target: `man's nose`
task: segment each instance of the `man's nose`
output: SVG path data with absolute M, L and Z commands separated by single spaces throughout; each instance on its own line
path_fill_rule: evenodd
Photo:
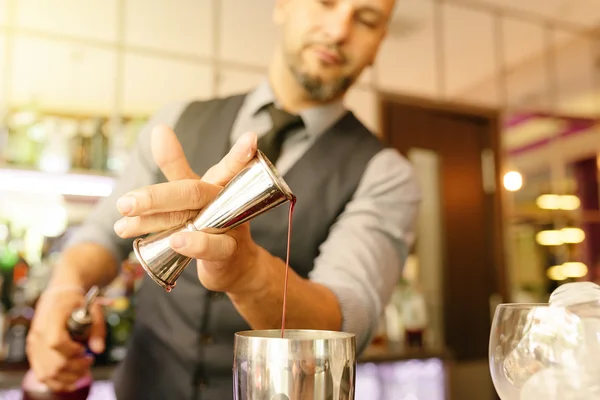
M 324 29 L 329 39 L 336 43 L 342 43 L 348 40 L 349 36 L 350 36 L 353 22 L 353 11 L 349 8 L 341 5 L 335 8 L 337 9 L 331 11 L 325 21 Z

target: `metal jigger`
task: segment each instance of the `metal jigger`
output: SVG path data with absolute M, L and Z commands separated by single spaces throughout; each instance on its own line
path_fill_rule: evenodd
M 195 218 L 184 224 L 153 235 L 145 238 L 139 238 L 134 241 L 133 246 L 136 257 L 150 277 L 158 284 L 169 291 L 174 287 L 178 278 L 191 261 L 191 259 L 176 252 L 170 247 L 169 240 L 172 235 L 179 232 L 192 231 L 201 231 L 209 233 L 223 233 L 287 201 L 295 201 L 295 197 L 289 187 L 269 160 L 261 151 L 257 150 L 255 157 L 221 190 L 215 199 L 199 212 Z
M 354 334 L 343 332 L 319 330 L 285 329 L 285 337 L 281 339 L 281 330 L 255 330 L 236 332 L 234 340 L 233 384 L 233 400 L 350 400 L 355 400 L 356 358 L 356 339 Z

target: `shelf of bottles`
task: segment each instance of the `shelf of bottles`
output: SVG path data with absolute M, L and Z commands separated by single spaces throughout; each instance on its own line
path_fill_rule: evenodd
M 33 104 L 28 106 L 8 110 L 0 114 L 0 166 L 5 167 L 39 170 L 43 172 L 60 173 L 74 172 L 95 175 L 113 175 L 122 170 L 127 159 L 128 153 L 141 127 L 147 120 L 147 116 L 117 116 L 70 114 L 62 112 L 42 111 Z
M 116 116 L 71 114 L 67 112 L 42 111 L 34 105 L 0 112 L 0 370 L 27 369 L 25 340 L 39 296 L 46 286 L 52 270 L 58 261 L 61 247 L 85 217 L 97 199 L 110 194 L 114 177 L 122 171 L 132 146 L 147 116 Z M 135 291 L 144 272 L 131 256 L 124 262 L 121 274 L 104 290 L 103 295 L 107 300 L 105 310 L 107 332 L 106 351 L 95 360 L 98 365 L 116 363 L 124 357 L 124 346 L 131 330 L 135 307 Z

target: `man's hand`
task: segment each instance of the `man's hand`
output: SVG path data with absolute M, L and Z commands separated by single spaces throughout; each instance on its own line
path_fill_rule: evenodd
M 246 166 L 256 152 L 257 138 L 255 134 L 249 133 L 241 137 L 224 158 L 201 178 L 194 174 L 173 131 L 166 127 L 156 127 L 151 138 L 154 160 L 169 181 L 135 190 L 118 199 L 117 207 L 124 217 L 115 224 L 115 232 L 122 237 L 135 237 L 163 230 L 185 223 L 217 195 L 224 185 Z M 198 278 L 207 289 L 226 293 L 240 314 L 253 329 L 271 329 L 280 327 L 285 269 L 285 262 L 258 245 L 251 238 L 248 222 L 223 234 L 209 234 L 201 232 L 189 232 L 171 237 L 171 245 L 174 250 L 189 257 L 198 259 Z M 321 329 L 338 329 L 341 325 L 341 311 L 336 297 L 327 287 L 302 278 L 290 268 L 287 297 L 288 310 L 285 324 L 288 328 Z
M 245 167 L 255 154 L 257 146 L 257 136 L 252 133 L 247 133 L 238 140 L 226 156 L 217 164 L 208 170 L 204 176 L 199 177 L 193 172 L 173 131 L 166 126 L 159 126 L 152 132 L 151 145 L 154 160 L 169 182 L 149 186 L 127 193 L 118 200 L 117 208 L 124 217 L 115 223 L 114 229 L 119 236 L 125 238 L 135 237 L 164 230 L 185 223 L 192 218 L 216 196 L 223 186 Z M 252 272 L 259 249 L 250 236 L 249 224 L 246 223 L 224 234 L 209 234 L 202 232 L 188 232 L 176 235 L 171 238 L 171 247 L 179 253 L 189 257 L 198 259 L 198 276 L 202 284 L 210 290 L 227 292 L 231 293 L 252 291 Z
M 28 336 L 26 349 L 29 362 L 37 379 L 54 391 L 74 391 L 76 381 L 89 373 L 89 369 L 93 362 L 93 357 L 85 355 L 85 348 L 83 344 L 72 341 L 66 328 L 67 320 L 74 309 L 84 304 L 85 300 L 84 294 L 73 290 L 61 290 L 59 286 L 54 289 L 51 285 L 39 300 Z M 90 340 L 87 344 L 94 353 L 101 353 L 104 349 L 105 327 L 102 311 L 99 304 L 94 304 L 91 309 L 93 320 L 91 331 Z

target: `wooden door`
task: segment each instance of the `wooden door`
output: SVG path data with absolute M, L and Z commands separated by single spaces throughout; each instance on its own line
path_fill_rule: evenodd
M 490 302 L 496 293 L 504 298 L 501 221 L 500 204 L 500 177 L 497 117 L 493 112 L 451 107 L 383 94 L 381 105 L 382 134 L 388 143 L 407 156 L 413 149 L 425 149 L 435 154 L 438 160 L 439 212 L 441 225 L 440 248 L 440 301 L 443 324 L 441 339 L 458 361 L 483 359 L 488 357 L 488 343 L 491 320 Z

